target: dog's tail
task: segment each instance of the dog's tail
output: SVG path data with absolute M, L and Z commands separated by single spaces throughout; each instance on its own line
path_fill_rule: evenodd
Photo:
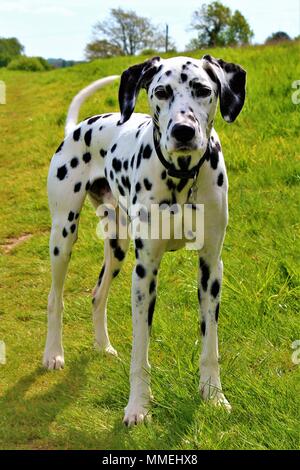
M 120 77 L 118 76 L 110 76 L 105 78 L 100 79 L 92 83 L 88 86 L 79 92 L 73 99 L 69 108 L 66 122 L 65 131 L 65 137 L 69 134 L 74 130 L 77 125 L 79 112 L 81 106 L 86 99 L 93 94 L 98 90 L 114 81 Z

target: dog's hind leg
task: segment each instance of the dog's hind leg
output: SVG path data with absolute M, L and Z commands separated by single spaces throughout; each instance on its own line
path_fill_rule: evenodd
M 52 282 L 48 300 L 48 326 L 46 343 L 43 360 L 43 365 L 50 370 L 55 369 L 60 369 L 64 367 L 64 354 L 62 342 L 62 324 L 63 302 L 63 289 L 73 245 L 77 239 L 79 217 L 83 202 L 86 194 L 84 190 L 78 191 L 76 195 L 71 193 L 68 198 L 67 189 L 50 177 L 49 183 L 49 202 L 52 218 L 52 225 L 50 239 L 50 251 L 52 278 Z
M 117 236 L 112 239 L 105 238 L 104 252 L 105 260 L 99 276 L 97 284 L 94 290 L 93 303 L 93 318 L 95 330 L 95 344 L 97 349 L 117 356 L 116 350 L 111 345 L 109 338 L 107 324 L 107 301 L 110 287 L 113 279 L 116 278 L 120 271 L 129 245 L 129 238 L 121 239 L 118 236 L 118 229 L 117 231 Z

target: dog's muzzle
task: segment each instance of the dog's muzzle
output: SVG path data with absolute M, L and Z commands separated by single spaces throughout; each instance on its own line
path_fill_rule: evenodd
M 189 147 L 191 143 L 195 136 L 196 132 L 194 127 L 184 124 L 175 124 L 172 129 L 171 136 L 177 141 L 179 150 L 181 147 L 186 148 L 183 146 Z

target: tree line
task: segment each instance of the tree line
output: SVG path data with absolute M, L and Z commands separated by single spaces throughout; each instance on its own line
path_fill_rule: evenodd
M 152 23 L 150 19 L 137 15 L 134 11 L 119 8 L 111 9 L 108 18 L 94 25 L 93 30 L 95 37 L 85 48 L 85 55 L 88 61 L 98 58 L 142 54 L 149 55 L 164 52 L 176 52 L 175 44 L 168 32 L 168 28 L 164 29 Z M 195 32 L 195 36 L 186 46 L 186 50 L 191 51 L 197 49 L 220 47 L 242 46 L 250 44 L 253 38 L 254 34 L 247 20 L 239 10 L 233 11 L 219 1 L 214 1 L 209 4 L 204 4 L 198 9 L 193 12 L 189 29 Z M 12 69 L 35 70 L 47 70 L 52 67 L 71 66 L 74 62 L 57 59 L 46 60 L 40 57 L 25 57 L 24 52 L 24 47 L 17 38 L 0 38 L 0 67 L 7 67 Z M 288 41 L 292 39 L 284 32 L 279 31 L 267 38 L 266 43 L 274 43 L 280 41 Z

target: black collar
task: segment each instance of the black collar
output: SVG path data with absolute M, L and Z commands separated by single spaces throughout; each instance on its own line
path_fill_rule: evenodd
M 175 168 L 173 164 L 169 163 L 164 157 L 162 153 L 160 145 L 158 139 L 157 139 L 154 130 L 153 136 L 154 144 L 157 155 L 160 161 L 167 171 L 169 176 L 183 180 L 195 179 L 198 175 L 201 168 L 205 162 L 207 158 L 207 150 L 204 155 L 200 160 L 198 164 L 190 170 L 184 171 L 186 170 L 179 170 Z

